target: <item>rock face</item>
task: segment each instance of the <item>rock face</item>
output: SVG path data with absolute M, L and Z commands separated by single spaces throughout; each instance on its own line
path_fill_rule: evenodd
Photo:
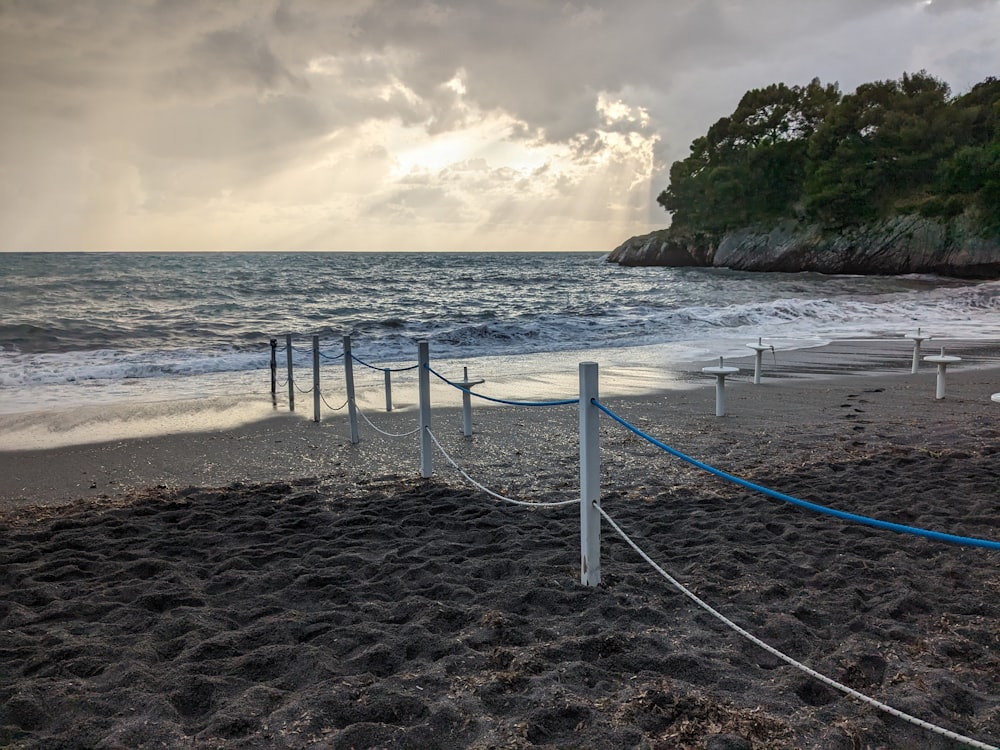
M 610 254 L 607 261 L 626 266 L 652 265 L 661 266 L 712 266 L 751 271 L 812 272 L 835 274 L 883 274 L 930 273 L 952 277 L 985 279 L 1000 278 L 1000 235 L 984 236 L 966 216 L 946 221 L 930 219 L 912 215 L 902 215 L 884 221 L 835 233 L 820 228 L 789 221 L 767 231 L 753 228 L 733 230 L 721 235 L 697 234 L 675 236 L 669 229 L 629 239 Z

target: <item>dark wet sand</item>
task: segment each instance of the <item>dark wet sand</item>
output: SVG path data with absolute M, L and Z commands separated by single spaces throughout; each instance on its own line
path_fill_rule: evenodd
M 320 424 L 283 416 L 236 430 L 0 455 L 0 747 L 458 747 L 745 748 L 961 747 L 957 744 L 843 696 L 752 645 L 691 604 L 604 526 L 601 588 L 579 585 L 579 508 L 527 509 L 499 503 L 467 485 L 438 454 L 431 480 L 420 480 L 415 438 L 384 439 L 362 425 L 363 442 L 350 446 L 342 415 Z M 660 566 L 739 625 L 814 669 L 919 718 L 983 741 L 1000 741 L 1000 554 L 861 526 L 800 509 L 715 479 L 602 420 L 602 505 Z M 606 402 L 627 420 L 695 458 L 791 495 L 862 515 L 963 535 L 1000 540 L 1000 405 L 989 398 L 1000 386 L 993 350 L 977 350 L 980 361 L 949 371 L 948 398 L 934 400 L 934 372 L 862 377 L 839 365 L 833 378 L 807 379 L 792 364 L 753 387 L 745 370 L 728 388 L 729 416 L 716 419 L 711 386 Z M 570 500 L 577 495 L 577 408 L 515 409 L 476 409 L 476 436 L 464 439 L 457 410 L 435 410 L 434 432 L 464 469 L 492 489 L 525 500 Z M 412 426 L 413 413 L 369 414 L 392 432 Z M 817 372 L 828 364 L 819 350 L 809 350 Z

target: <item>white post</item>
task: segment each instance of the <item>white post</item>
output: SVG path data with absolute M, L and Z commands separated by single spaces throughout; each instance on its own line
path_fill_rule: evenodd
M 294 389 L 293 372 L 292 349 L 292 334 L 286 334 L 286 350 L 287 372 L 288 381 L 289 407 L 290 411 L 294 411 Z
M 940 400 L 945 398 L 946 390 L 946 363 L 939 363 L 937 367 L 936 390 L 936 399 Z
M 271 355 L 270 363 L 271 379 L 271 389 L 272 403 L 276 405 L 277 403 L 276 389 L 277 371 L 277 360 L 276 355 L 277 343 L 277 339 L 271 337 L 270 341 Z
M 320 368 L 319 345 L 319 336 L 314 334 L 312 338 L 313 350 L 313 380 L 314 422 L 319 423 L 321 418 L 320 403 L 321 398 L 320 385 Z
M 463 412 L 463 433 L 465 437 L 470 437 L 473 433 L 472 417 L 471 398 L 470 394 L 467 390 L 463 390 L 462 394 Z M 467 385 L 469 382 L 468 371 L 468 367 L 463 367 L 463 380 Z M 472 386 L 466 385 L 465 388 L 467 389 Z
M 433 447 L 430 434 L 431 422 L 429 357 L 429 345 L 427 341 L 418 341 L 418 380 L 419 402 L 420 452 L 421 478 L 429 478 L 433 472 Z
M 350 439 L 352 444 L 357 444 L 360 440 L 358 424 L 353 373 L 353 360 L 351 352 L 351 341 L 350 336 L 343 336 L 345 379 L 349 415 Z
M 579 364 L 580 485 L 581 585 L 595 587 L 600 584 L 600 515 L 598 508 L 600 501 L 600 412 L 591 401 L 598 399 L 598 364 L 591 362 L 584 362 Z
M 386 412 L 392 412 L 391 380 L 391 370 L 385 367 L 384 372 L 385 398 L 386 406 Z

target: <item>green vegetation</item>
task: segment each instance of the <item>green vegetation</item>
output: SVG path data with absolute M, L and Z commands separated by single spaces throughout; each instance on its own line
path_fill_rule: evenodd
M 841 95 L 837 84 L 822 85 L 817 78 L 804 87 L 777 84 L 746 92 L 733 114 L 718 121 L 691 144 L 691 155 L 671 165 L 669 186 L 657 200 L 673 216 L 673 231 L 717 231 L 794 219 L 837 229 L 905 213 L 948 218 L 968 212 L 987 230 L 1000 231 L 1000 80 L 991 76 L 961 96 L 952 98 L 947 85 L 922 71 L 897 80 L 861 84 L 853 94 Z

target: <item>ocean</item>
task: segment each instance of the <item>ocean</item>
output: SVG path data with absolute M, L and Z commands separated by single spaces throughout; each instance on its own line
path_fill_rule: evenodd
M 0 254 L 0 414 L 14 415 L 225 398 L 270 403 L 270 338 L 278 338 L 279 374 L 285 379 L 284 335 L 293 334 L 295 368 L 311 368 L 311 336 L 320 336 L 324 365 L 335 368 L 344 335 L 351 335 L 354 355 L 378 367 L 402 367 L 415 362 L 417 340 L 428 340 L 435 368 L 460 376 L 460 365 L 499 384 L 505 374 L 529 379 L 548 371 L 575 372 L 578 360 L 590 358 L 610 367 L 648 372 L 721 356 L 746 356 L 746 344 L 760 337 L 780 350 L 820 345 L 838 339 L 896 337 L 917 328 L 953 338 L 1000 339 L 1000 282 L 974 282 L 926 276 L 874 277 L 734 272 L 726 269 L 621 268 L 595 253 L 505 254 L 317 253 Z M 311 385 L 311 372 L 297 369 L 296 382 Z

